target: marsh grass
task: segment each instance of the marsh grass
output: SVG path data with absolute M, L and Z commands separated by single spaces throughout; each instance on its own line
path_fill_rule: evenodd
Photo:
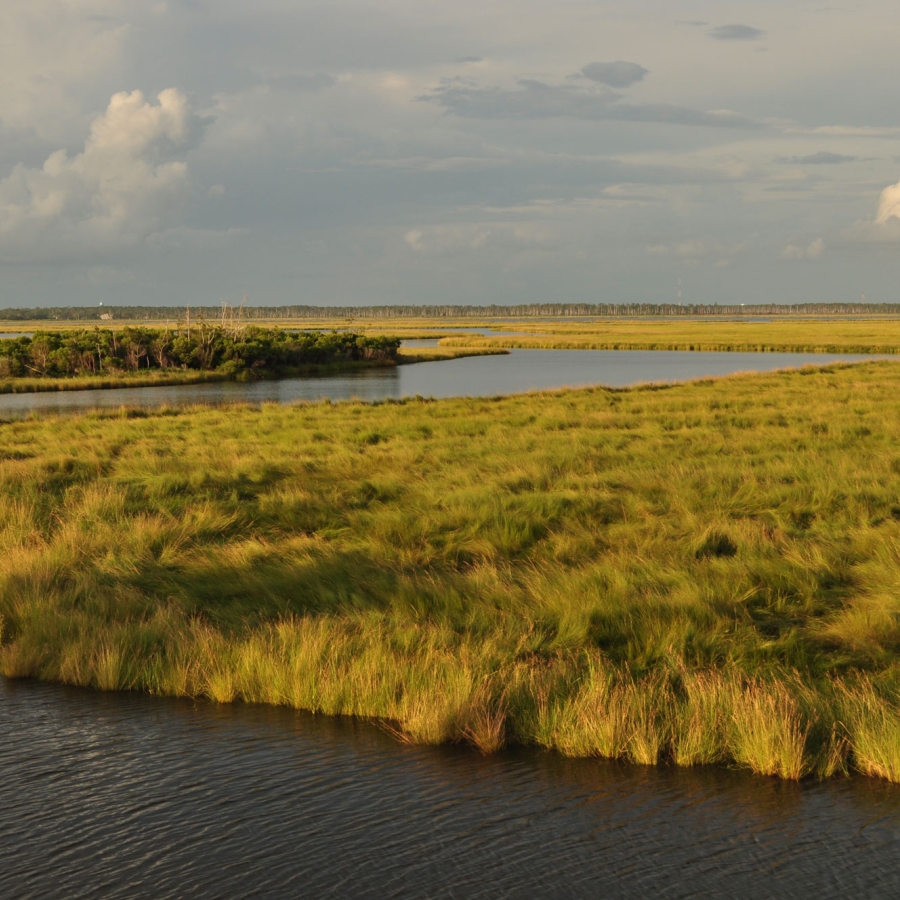
M 591 321 L 553 320 L 538 322 L 520 320 L 491 324 L 498 332 L 511 331 L 514 336 L 449 336 L 440 341 L 441 346 L 451 347 L 460 344 L 472 346 L 518 348 L 618 350 L 656 350 L 742 352 L 866 353 L 891 354 L 900 352 L 900 319 L 843 319 L 789 318 L 761 321 L 733 319 L 654 320 L 597 318 Z
M 735 765 L 783 778 L 859 771 L 900 782 L 900 373 L 892 363 L 870 363 L 621 390 L 594 389 L 487 399 L 154 410 L 37 418 L 0 425 L 0 672 L 100 688 L 289 706 L 327 714 L 374 717 L 408 741 L 464 741 L 487 753 L 512 743 L 534 744 L 572 755 L 620 758 L 640 764 Z
M 67 391 L 93 389 L 114 389 L 160 385 L 193 384 L 233 380 L 233 376 L 218 372 L 170 370 L 163 371 L 153 370 L 148 372 L 145 370 L 134 373 L 111 376 L 107 375 L 64 377 L 55 378 L 41 377 L 0 378 L 0 394 L 8 394 Z

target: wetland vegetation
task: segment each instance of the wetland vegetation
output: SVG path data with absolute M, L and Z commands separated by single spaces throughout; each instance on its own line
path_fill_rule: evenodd
M 189 329 L 157 329 L 142 327 L 79 329 L 37 333 L 0 340 L 0 394 L 7 394 L 194 384 L 219 381 L 335 374 L 350 370 L 508 353 L 505 349 L 455 347 L 428 347 L 399 352 L 400 338 L 386 335 L 363 335 L 349 331 L 295 332 L 249 326 L 235 331 L 194 326 L 193 332 Z
M 41 331 L 0 341 L 0 377 L 3 381 L 69 378 L 83 376 L 95 379 L 99 376 L 194 372 L 215 373 L 224 377 L 236 377 L 293 374 L 313 366 L 328 366 L 364 363 L 396 363 L 400 340 L 385 336 L 367 336 L 345 331 L 317 332 L 290 332 L 275 328 L 245 327 L 231 329 L 202 324 L 171 329 L 141 327 L 75 329 L 63 331 Z
M 878 319 L 863 318 L 835 320 L 824 318 L 791 319 L 777 318 L 769 320 L 736 317 L 731 319 L 717 318 L 688 321 L 681 320 L 597 319 L 589 321 L 551 320 L 540 322 L 517 321 L 505 328 L 514 335 L 493 334 L 481 336 L 448 336 L 441 345 L 450 347 L 462 342 L 468 346 L 551 349 L 724 351 L 729 352 L 794 352 L 900 354 L 900 318 Z M 491 325 L 492 330 L 500 332 L 504 328 Z
M 483 399 L 129 411 L 16 421 L 0 424 L 0 672 L 102 688 L 286 705 L 325 713 L 376 717 L 403 739 L 422 742 L 467 741 L 488 752 L 509 743 L 534 744 L 578 756 L 601 755 L 642 763 L 731 764 L 786 778 L 860 771 L 900 782 L 900 373 L 893 363 L 877 362 L 628 389 L 590 389 Z

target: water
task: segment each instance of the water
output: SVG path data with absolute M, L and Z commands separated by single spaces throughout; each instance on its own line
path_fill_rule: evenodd
M 539 751 L 510 752 L 484 758 L 470 749 L 403 746 L 371 723 L 325 718 L 274 708 L 204 704 L 127 694 L 110 694 L 0 679 L 0 895 L 6 899 L 53 898 L 391 897 L 402 898 L 665 897 L 900 897 L 900 788 L 863 778 L 792 784 L 730 771 L 631 767 L 595 760 L 571 760 Z
M 183 404 L 245 402 L 249 403 L 360 399 L 370 401 L 419 395 L 428 397 L 493 396 L 528 391 L 588 385 L 628 386 L 641 382 L 682 380 L 748 371 L 764 371 L 841 361 L 868 361 L 884 357 L 848 354 L 752 353 L 658 351 L 557 350 L 522 350 L 506 355 L 475 357 L 324 376 L 246 383 L 227 382 L 191 385 L 0 395 L 0 417 L 14 417 L 41 410 L 69 411 L 88 408 L 131 406 L 152 407 Z

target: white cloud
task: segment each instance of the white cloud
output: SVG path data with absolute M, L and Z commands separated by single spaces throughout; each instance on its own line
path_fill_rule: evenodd
M 876 224 L 885 224 L 889 219 L 894 218 L 900 219 L 900 181 L 898 183 L 887 187 L 882 191 L 876 217 Z
M 28 132 L 59 145 L 72 137 L 73 129 L 84 127 L 82 102 L 110 72 L 122 65 L 129 30 L 127 5 L 119 0 L 4 0 L 0 5 L 0 29 L 3 51 L 0 55 L 0 116 L 7 127 Z
M 6 257 L 51 257 L 111 250 L 135 244 L 157 230 L 179 206 L 188 185 L 187 162 L 177 157 L 185 150 L 196 122 L 185 96 L 175 88 L 160 92 L 157 105 L 147 101 L 140 91 L 113 94 L 105 113 L 95 118 L 83 151 L 70 158 L 65 150 L 54 151 L 39 169 L 18 164 L 0 184 L 0 254 Z
M 793 244 L 786 245 L 782 251 L 781 258 L 788 261 L 811 261 L 819 258 L 824 250 L 824 243 L 821 238 L 817 238 L 810 243 L 807 247 L 800 247 Z

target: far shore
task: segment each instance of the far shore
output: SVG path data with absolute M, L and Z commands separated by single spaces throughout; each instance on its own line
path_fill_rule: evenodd
M 263 373 L 247 370 L 235 373 L 211 371 L 170 369 L 55 378 L 46 377 L 8 378 L 0 380 L 0 394 L 12 394 L 161 387 L 228 382 L 241 382 L 332 375 L 375 368 L 392 368 L 398 365 L 443 361 L 473 356 L 506 355 L 510 350 L 490 348 L 442 348 L 436 347 L 398 353 L 396 360 L 365 360 L 303 366 Z

